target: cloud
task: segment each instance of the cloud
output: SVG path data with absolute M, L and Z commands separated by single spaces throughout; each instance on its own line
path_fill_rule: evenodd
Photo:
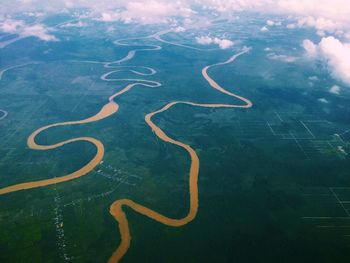
M 270 30 L 265 26 L 264 26 L 259 30 L 262 32 L 266 32 Z
M 262 28 L 261 29 L 262 32 L 267 31 L 268 31 L 268 27 L 281 26 L 282 24 L 282 22 L 280 21 L 276 21 L 268 19 L 266 22 L 266 25 Z
M 286 26 L 288 30 L 289 29 L 295 29 L 296 27 L 296 25 L 292 23 L 291 23 Z
M 309 80 L 314 82 L 319 80 L 320 79 L 316 76 L 311 76 L 308 78 Z
M 348 34 L 350 31 L 350 7 L 349 0 L 244 0 L 178 0 L 174 1 L 160 0 L 99 0 L 97 1 L 89 0 L 2 0 L 0 13 L 6 15 L 17 12 L 21 13 L 35 14 L 35 12 L 60 12 L 69 9 L 75 9 L 80 8 L 89 9 L 103 21 L 122 21 L 126 23 L 132 23 L 130 22 L 149 24 L 162 23 L 169 22 L 173 16 L 188 18 L 194 14 L 193 8 L 199 9 L 212 10 L 222 16 L 234 16 L 236 12 L 243 11 L 249 11 L 258 12 L 271 15 L 283 15 L 286 17 L 290 16 L 296 22 L 290 23 L 289 27 L 295 26 L 304 27 L 314 27 L 318 30 L 334 33 L 340 33 Z M 270 19 L 266 22 L 268 26 L 280 25 L 281 21 L 274 21 Z
M 318 101 L 325 104 L 328 104 L 329 102 L 327 99 L 323 98 L 319 98 Z
M 336 79 L 341 81 L 345 84 L 350 86 L 350 44 L 344 43 L 335 38 L 331 36 L 332 37 L 325 37 L 317 44 L 316 44 L 309 40 L 304 40 L 303 45 L 306 51 L 310 58 L 319 60 L 326 64 L 332 76 Z
M 172 17 L 178 17 L 189 18 L 194 12 L 187 4 L 179 2 L 172 2 L 149 0 L 144 1 L 136 1 L 128 2 L 125 6 L 124 10 L 111 11 L 111 10 L 102 12 L 99 20 L 107 22 L 117 21 L 121 21 L 125 23 L 132 23 L 151 24 L 166 23 L 170 22 Z
M 193 1 L 197 4 L 200 4 L 207 9 L 211 9 L 217 11 L 217 12 L 226 13 L 238 11 L 253 10 L 261 10 L 265 5 L 273 2 L 277 2 L 278 1 L 268 0 L 197 0 Z
M 58 41 L 58 39 L 54 36 L 50 34 L 49 33 L 49 29 L 47 29 L 44 25 L 40 24 L 35 24 L 37 25 L 28 26 L 24 27 L 20 35 L 26 37 L 35 37 L 41 39 L 39 40 L 48 41 Z
M 8 19 L 10 20 L 6 20 L 0 23 L 0 29 L 2 32 L 9 33 L 14 33 L 18 31 L 18 30 L 24 26 L 24 22 L 20 20 L 12 20 Z
M 84 27 L 88 26 L 88 24 L 81 21 L 79 21 L 75 23 L 67 23 L 60 26 L 62 28 L 67 28 L 76 27 L 81 28 L 79 27 Z
M 267 55 L 267 59 L 268 58 L 272 60 L 275 60 L 284 62 L 288 63 L 292 63 L 296 62 L 299 58 L 297 57 L 285 55 L 278 55 L 274 53 L 270 53 Z
M 291 24 L 290 27 L 311 27 L 316 29 L 321 36 L 326 32 L 328 33 L 340 35 L 350 30 L 350 5 L 348 0 L 331 0 L 333 1 L 325 0 L 278 0 L 276 8 L 278 9 L 277 13 L 291 14 L 294 15 L 297 21 L 295 25 Z
M 121 14 L 117 12 L 113 12 L 109 11 L 110 12 L 102 12 L 101 15 L 98 20 L 106 22 L 111 22 L 121 20 L 120 15 Z
M 329 90 L 329 92 L 334 94 L 339 95 L 341 90 L 341 88 L 339 86 L 335 85 L 333 85 Z
M 314 44 L 311 40 L 307 39 L 304 40 L 302 45 L 305 50 L 306 51 L 308 56 L 314 58 L 316 57 L 318 52 L 318 48 L 316 44 Z
M 226 49 L 234 45 L 234 44 L 231 40 L 225 39 L 219 39 L 215 38 L 214 41 L 217 45 L 218 44 L 221 49 Z
M 301 15 L 313 16 L 322 17 L 329 19 L 342 20 L 347 20 L 350 18 L 348 17 L 350 10 L 349 0 L 331 0 L 333 1 L 325 0 L 278 0 L 277 3 L 277 7 L 282 11 L 294 14 Z
M 308 16 L 321 16 L 326 18 L 349 19 L 348 16 L 350 9 L 348 0 L 331 0 L 333 1 L 325 0 L 194 0 L 195 3 L 204 5 L 208 9 L 212 9 L 221 12 L 250 11 L 256 11 L 268 13 L 281 14 L 305 15 Z
M 48 41 L 58 41 L 58 40 L 55 36 L 50 34 L 51 29 L 42 24 L 27 25 L 24 21 L 20 20 L 5 19 L 7 20 L 0 22 L 0 31 L 4 33 L 15 34 L 19 35 L 21 37 L 35 37 L 41 39 L 39 40 Z
M 179 26 L 175 28 L 174 28 L 173 32 L 174 32 L 178 33 L 183 32 L 187 30 L 183 27 Z
M 339 36 L 345 36 L 350 33 L 350 4 L 348 0 L 331 0 L 333 1 L 325 0 L 283 0 L 269 1 L 267 0 L 265 12 L 292 16 L 288 17 L 295 21 L 287 25 L 287 29 L 293 29 L 297 27 L 302 28 L 304 27 L 315 28 L 317 32 L 321 37 L 326 36 L 326 34 L 331 34 Z M 268 3 L 273 3 L 269 7 Z M 275 9 L 273 12 L 271 8 Z
M 198 44 L 204 45 L 208 45 L 213 43 L 213 39 L 211 37 L 207 36 L 203 36 L 199 37 L 196 37 L 196 40 Z
M 204 45 L 217 44 L 220 48 L 221 49 L 226 49 L 231 47 L 234 45 L 233 41 L 226 39 L 222 39 L 215 37 L 216 38 L 212 38 L 208 36 L 199 36 L 201 37 L 196 37 L 196 42 L 199 44 Z
M 316 29 L 321 36 L 325 34 L 325 32 L 331 33 L 335 33 L 340 35 L 344 32 L 340 30 L 346 26 L 344 25 L 343 25 L 339 22 L 328 19 L 326 19 L 322 17 L 317 18 L 309 16 L 310 17 L 304 17 L 299 19 L 297 22 L 298 27 L 311 27 Z
M 274 26 L 275 24 L 275 22 L 271 20 L 267 20 L 266 23 L 268 26 Z
M 296 27 L 312 27 L 319 31 L 320 35 L 324 32 L 340 34 L 348 34 L 350 31 L 350 5 L 349 0 L 265 0 L 194 0 L 198 4 L 202 4 L 207 9 L 211 9 L 222 14 L 227 15 L 240 11 L 249 11 L 258 12 L 269 15 L 283 15 L 291 20 L 295 20 L 295 22 L 289 24 L 287 28 L 292 29 Z M 271 20 L 267 20 L 267 26 L 279 25 L 282 23 Z M 267 31 L 264 27 L 261 31 Z
M 174 1 L 162 0 L 74 0 L 1 0 L 0 19 L 0 31 L 11 34 L 17 34 L 20 38 L 32 36 L 45 41 L 55 41 L 59 40 L 52 34 L 52 29 L 40 23 L 28 25 L 22 20 L 9 19 L 13 13 L 25 14 L 31 18 L 43 16 L 47 13 L 57 13 L 69 10 L 73 13 L 81 7 L 87 16 L 101 21 L 108 22 L 120 21 L 124 23 L 155 24 L 162 24 L 166 23 L 174 27 L 181 25 L 185 27 L 193 21 L 203 21 L 204 26 L 206 21 L 200 19 L 194 10 L 206 10 L 204 14 L 214 14 L 217 19 L 225 17 L 235 17 L 239 11 L 257 12 L 273 18 L 266 19 L 265 25 L 261 25 L 260 32 L 266 32 L 276 26 L 281 25 L 282 17 L 287 29 L 302 28 L 314 28 L 318 35 L 323 39 L 317 44 L 309 40 L 303 41 L 303 46 L 307 52 L 309 58 L 323 61 L 328 67 L 333 77 L 344 82 L 346 85 L 350 85 L 350 70 L 349 66 L 350 56 L 349 46 L 350 38 L 350 7 L 349 0 L 222 0 L 178 0 Z M 198 43 L 204 45 L 215 44 L 224 49 L 231 47 L 234 43 L 227 39 L 204 37 L 195 38 Z M 268 58 L 288 62 L 293 62 L 294 58 L 289 56 L 273 54 Z M 81 27 L 85 24 L 83 22 L 65 24 L 61 27 Z

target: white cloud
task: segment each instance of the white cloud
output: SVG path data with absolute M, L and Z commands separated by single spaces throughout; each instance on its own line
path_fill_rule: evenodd
M 348 15 L 350 10 L 349 1 L 347 0 L 331 0 L 333 1 L 325 0 L 196 0 L 193 2 L 205 5 L 209 9 L 213 9 L 220 12 L 245 11 L 250 10 L 273 13 L 296 14 L 294 15 L 322 16 L 326 18 L 343 18 L 348 19 Z
M 329 92 L 334 94 L 339 95 L 341 90 L 341 88 L 339 86 L 335 85 L 333 85 L 329 90 Z
M 282 22 L 281 21 L 277 21 L 271 20 L 270 19 L 266 21 L 266 26 L 270 27 L 277 26 L 281 26 L 282 24 Z
M 265 26 L 264 26 L 259 30 L 262 32 L 267 32 L 268 30 L 269 29 Z
M 350 32 L 349 32 L 344 35 L 345 39 L 348 39 L 346 40 L 350 41 Z
M 0 29 L 2 32 L 9 33 L 15 33 L 19 30 L 24 26 L 24 22 L 20 20 L 11 20 L 9 19 L 2 22 L 0 22 Z
M 88 24 L 81 21 L 79 21 L 75 23 L 67 23 L 60 26 L 63 28 L 67 28 L 76 27 L 80 28 L 81 27 L 86 27 Z
M 281 26 L 282 24 L 282 22 L 280 21 L 276 22 L 275 23 L 276 26 Z
M 315 44 L 309 40 L 304 40 L 303 45 L 305 49 L 311 58 L 320 60 L 327 65 L 327 67 L 330 71 L 331 75 L 336 79 L 341 81 L 346 84 L 350 86 L 350 44 L 340 42 L 339 40 L 333 37 L 323 37 L 319 44 Z
M 132 1 L 125 4 L 124 10 L 119 10 L 113 11 L 109 10 L 101 12 L 99 20 L 107 22 L 117 21 L 121 21 L 125 23 L 134 23 L 151 24 L 166 23 L 170 22 L 172 17 L 178 17 L 189 18 L 194 12 L 186 3 L 182 2 L 170 2 L 164 1 L 146 0 L 142 1 Z
M 99 20 L 102 21 L 107 22 L 111 22 L 120 20 L 120 14 L 117 12 L 113 12 L 109 11 L 107 12 L 102 12 L 100 17 Z
M 179 25 L 186 27 L 198 20 L 193 7 L 201 7 L 207 10 L 214 10 L 217 18 L 226 17 L 235 17 L 238 11 L 249 11 L 258 12 L 272 16 L 260 28 L 261 32 L 267 32 L 270 27 L 281 25 L 281 21 L 286 24 L 287 29 L 301 28 L 305 27 L 313 28 L 322 39 L 320 43 L 316 44 L 309 40 L 304 40 L 303 45 L 310 58 L 322 60 L 328 67 L 333 77 L 344 82 L 345 84 L 350 85 L 350 53 L 349 49 L 350 35 L 350 0 L 214 0 L 178 0 L 174 1 L 162 0 L 64 0 L 1 0 L 0 21 L 0 31 L 12 34 L 17 34 L 20 38 L 32 36 L 45 41 L 55 41 L 59 40 L 52 34 L 52 29 L 42 24 L 27 25 L 24 21 L 8 19 L 12 13 L 18 12 L 33 17 L 41 17 L 46 12 L 56 13 L 70 9 L 77 13 L 78 8 L 85 8 L 84 15 L 107 22 L 120 21 L 126 23 L 157 24 L 167 23 L 175 27 Z M 195 38 L 199 44 L 215 44 L 224 49 L 229 48 L 234 44 L 231 40 L 207 37 Z M 292 63 L 295 58 L 284 55 L 273 54 L 268 58 Z M 61 27 L 83 27 L 83 22 L 65 24 Z M 182 28 L 177 28 L 174 32 L 182 32 Z M 181 22 L 174 19 L 181 17 Z M 271 15 L 279 15 L 277 19 Z M 281 17 L 288 18 L 283 21 Z M 330 35 L 334 37 L 326 37 Z
M 341 19 L 347 20 L 350 18 L 348 17 L 350 10 L 349 0 L 331 0 L 333 1 L 325 0 L 279 0 L 277 2 L 280 9 L 285 11 L 289 13 L 300 15 L 307 15 L 312 16 L 323 17 L 326 19 L 337 19 L 335 20 Z
M 234 45 L 234 44 L 231 40 L 225 39 L 221 39 L 215 38 L 214 41 L 217 45 L 218 44 L 221 49 L 226 49 Z
M 280 0 L 276 1 L 277 5 L 277 13 L 282 13 L 295 15 L 297 22 L 295 26 L 302 27 L 311 27 L 316 29 L 320 33 L 325 32 L 335 34 L 342 34 L 345 32 L 350 31 L 350 4 L 348 0 L 331 0 L 333 1 L 325 0 Z
M 222 49 L 226 49 L 231 47 L 234 45 L 233 41 L 226 39 L 222 39 L 215 37 L 216 38 L 212 38 L 208 36 L 199 36 L 201 37 L 196 37 L 196 41 L 198 44 L 205 45 L 216 44 Z
M 26 37 L 30 37 L 30 36 L 39 38 L 40 40 L 47 41 L 58 41 L 58 39 L 54 36 L 48 33 L 50 32 L 48 30 L 44 25 L 40 24 L 36 24 L 36 25 L 24 27 L 23 31 L 19 34 Z
M 296 62 L 299 58 L 297 57 L 285 55 L 278 55 L 274 53 L 270 53 L 267 55 L 267 59 L 268 58 L 272 60 L 275 60 L 284 62 L 288 63 L 292 63 Z
M 177 27 L 172 31 L 179 33 L 179 32 L 183 32 L 187 30 L 183 27 L 179 26 Z
M 261 9 L 267 4 L 272 2 L 276 2 L 278 1 L 268 0 L 195 0 L 194 2 L 202 5 L 206 8 L 208 9 L 212 9 L 219 12 L 226 13 L 237 11 L 252 10 Z
M 196 37 L 196 40 L 198 44 L 204 45 L 208 45 L 213 43 L 213 39 L 211 37 L 207 36 L 199 36 L 201 37 Z
M 297 22 L 289 25 L 301 26 L 314 27 L 318 30 L 335 33 L 342 31 L 346 34 L 350 32 L 350 7 L 349 0 L 245 0 L 178 0 L 174 1 L 160 0 L 100 0 L 96 1 L 88 0 L 54 0 L 50 1 L 44 0 L 2 0 L 0 13 L 7 14 L 18 12 L 26 12 L 29 14 L 35 14 L 39 10 L 54 12 L 59 12 L 63 10 L 81 8 L 91 9 L 95 15 L 98 13 L 101 20 L 106 21 L 123 21 L 127 23 L 133 22 L 150 24 L 167 22 L 171 16 L 180 16 L 188 19 L 193 13 L 191 6 L 201 7 L 207 10 L 214 10 L 221 15 L 233 17 L 237 11 L 248 11 L 261 12 L 266 14 L 289 15 Z M 270 20 L 266 22 L 269 26 L 276 25 L 281 25 L 280 21 Z
M 15 20 L 7 19 L 7 20 L 0 22 L 0 31 L 5 33 L 16 34 L 22 37 L 35 37 L 41 39 L 39 40 L 48 41 L 58 41 L 58 39 L 54 36 L 50 34 L 51 29 L 42 24 L 27 25 L 21 20 Z
M 44 16 L 44 13 L 40 12 L 25 12 L 24 14 L 31 17 L 36 17 L 36 18 Z
M 295 29 L 296 27 L 296 25 L 292 23 L 291 23 L 286 26 L 288 30 L 289 29 Z
M 306 51 L 308 56 L 312 57 L 312 58 L 316 57 L 318 52 L 317 45 L 314 44 L 311 40 L 307 39 L 303 41 L 303 47 Z
M 295 20 L 296 23 L 290 23 L 287 28 L 292 29 L 298 26 L 301 27 L 311 27 L 330 33 L 334 33 L 341 34 L 350 32 L 350 4 L 349 0 L 267 0 L 195 0 L 196 3 L 204 5 L 208 9 L 212 9 L 223 14 L 227 15 L 233 12 L 240 11 L 255 11 L 267 14 L 273 14 L 290 16 L 290 19 Z M 267 20 L 267 26 L 280 25 L 280 22 L 275 22 L 271 20 Z M 262 31 L 267 31 L 264 27 Z
M 324 32 L 334 33 L 344 27 L 341 23 L 330 19 L 328 19 L 321 17 L 317 18 L 310 16 L 306 17 L 304 17 L 299 19 L 297 23 L 299 27 L 312 27 L 316 29 L 319 33 L 324 34 Z
M 319 80 L 320 79 L 316 76 L 311 76 L 308 78 L 309 80 L 314 82 Z
M 326 32 L 322 30 L 317 30 L 317 32 L 316 32 L 318 36 L 323 37 L 327 36 L 326 35 Z
M 268 26 L 274 26 L 275 24 L 275 22 L 271 20 L 267 20 L 266 23 Z
M 325 104 L 328 104 L 329 102 L 327 99 L 323 98 L 319 98 L 318 101 Z

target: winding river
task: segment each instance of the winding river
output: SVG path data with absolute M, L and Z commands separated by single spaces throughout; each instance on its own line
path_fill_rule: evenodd
M 243 97 L 228 91 L 223 88 L 214 80 L 208 75 L 208 70 L 213 67 L 227 64 L 232 62 L 241 55 L 249 51 L 249 49 L 244 49 L 243 51 L 233 56 L 229 59 L 227 61 L 207 66 L 202 70 L 202 74 L 211 87 L 227 95 L 240 100 L 244 104 L 207 104 L 184 101 L 175 101 L 167 104 L 159 110 L 150 113 L 145 116 L 145 121 L 158 137 L 165 142 L 175 145 L 184 149 L 188 154 L 191 160 L 191 163 L 189 171 L 189 188 L 190 204 L 188 213 L 184 217 L 177 219 L 171 218 L 135 202 L 129 199 L 121 199 L 114 202 L 110 208 L 110 212 L 119 225 L 119 230 L 121 238 L 121 242 L 119 246 L 109 259 L 109 263 L 119 262 L 128 250 L 131 240 L 131 236 L 127 217 L 123 209 L 124 205 L 143 215 L 168 226 L 177 227 L 185 225 L 193 220 L 196 216 L 198 209 L 198 179 L 200 163 L 198 156 L 192 147 L 182 142 L 176 140 L 170 137 L 152 121 L 152 117 L 165 111 L 178 104 L 184 104 L 197 107 L 214 108 L 249 108 L 253 105 L 251 101 Z
M 81 120 L 56 123 L 44 126 L 33 132 L 27 139 L 27 144 L 30 149 L 37 150 L 50 150 L 61 147 L 65 145 L 79 141 L 87 142 L 93 144 L 96 148 L 96 153 L 93 159 L 91 160 L 85 165 L 76 171 L 64 176 L 24 183 L 17 184 L 0 189 L 0 195 L 18 191 L 36 188 L 69 181 L 85 175 L 91 171 L 102 161 L 104 154 L 104 147 L 102 142 L 94 138 L 88 137 L 83 137 L 75 138 L 49 145 L 41 145 L 36 142 L 36 137 L 41 133 L 51 128 L 60 126 L 86 124 L 102 120 L 118 112 L 119 106 L 114 100 L 117 97 L 127 92 L 136 86 L 143 86 L 153 88 L 160 87 L 161 83 L 155 81 L 133 78 L 135 79 L 112 79 L 108 77 L 113 73 L 124 71 L 130 71 L 138 75 L 146 76 L 147 75 L 152 75 L 156 73 L 154 69 L 146 67 L 140 67 L 149 71 L 145 73 L 136 69 L 139 67 L 123 66 L 116 66 L 117 69 L 109 72 L 101 76 L 101 79 L 107 81 L 129 81 L 133 82 L 111 96 L 109 98 L 108 103 L 104 105 L 98 113 L 88 118 Z
M 245 53 L 249 52 L 249 48 L 244 48 L 242 51 L 232 56 L 226 61 L 207 66 L 202 69 L 202 75 L 211 87 L 222 93 L 241 102 L 237 104 L 210 104 L 187 101 L 175 101 L 167 104 L 158 110 L 147 114 L 145 117 L 145 121 L 155 134 L 158 137 L 165 142 L 175 145 L 182 148 L 187 152 L 191 162 L 189 169 L 189 210 L 185 216 L 181 218 L 171 218 L 129 199 L 124 199 L 116 200 L 110 207 L 110 213 L 118 223 L 121 241 L 118 247 L 113 253 L 109 259 L 109 263 L 119 262 L 129 249 L 131 241 L 131 237 L 128 220 L 123 208 L 128 207 L 132 209 L 136 212 L 165 225 L 175 227 L 180 227 L 190 222 L 196 217 L 198 209 L 198 179 L 200 163 L 197 153 L 191 146 L 170 137 L 159 127 L 152 120 L 153 117 L 164 112 L 177 105 L 182 104 L 198 107 L 211 108 L 249 108 L 253 105 L 251 101 L 245 98 L 227 90 L 222 87 L 210 76 L 208 72 L 211 68 L 220 66 L 231 63 L 237 58 Z M 93 144 L 96 148 L 96 154 L 88 163 L 76 171 L 64 176 L 13 185 L 0 189 L 0 195 L 7 194 L 13 192 L 36 188 L 64 182 L 76 179 L 85 175 L 91 171 L 102 161 L 104 154 L 104 147 L 102 142 L 94 138 L 88 137 L 83 137 L 75 138 L 48 145 L 37 144 L 36 137 L 41 133 L 54 127 L 85 124 L 102 120 L 118 112 L 119 106 L 115 99 L 136 86 L 142 86 L 150 88 L 156 88 L 161 86 L 160 82 L 136 78 L 121 79 L 111 77 L 111 75 L 122 71 L 129 71 L 134 74 L 142 76 L 149 76 L 157 73 L 154 69 L 147 67 L 125 66 L 120 66 L 120 63 L 127 61 L 134 57 L 137 51 L 144 50 L 158 50 L 162 47 L 150 44 L 148 48 L 133 50 L 129 51 L 125 57 L 119 60 L 110 62 L 84 61 L 79 62 L 95 63 L 99 63 L 103 64 L 105 68 L 111 68 L 111 71 L 102 75 L 100 80 L 109 81 L 122 81 L 133 82 L 111 96 L 106 104 L 101 108 L 99 112 L 92 116 L 82 120 L 56 123 L 45 126 L 35 131 L 28 137 L 27 141 L 28 147 L 34 150 L 51 150 L 72 143 L 79 141 L 83 141 Z M 150 36 L 160 41 L 160 37 L 163 33 Z M 119 40 L 116 44 L 124 45 L 123 40 Z M 135 44 L 136 47 L 144 46 Z

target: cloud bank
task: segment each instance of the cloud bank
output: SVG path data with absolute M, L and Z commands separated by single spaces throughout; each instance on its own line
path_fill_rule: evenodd
M 350 86 L 350 43 L 343 43 L 339 40 L 332 36 L 328 37 L 324 37 L 317 45 L 310 40 L 304 40 L 303 45 L 304 48 L 311 59 L 320 60 L 327 65 L 327 67 L 334 78 L 341 81 L 346 84 Z
M 107 22 L 117 21 L 121 21 L 125 23 L 131 23 L 133 22 L 145 24 L 149 24 L 166 23 L 170 21 L 172 17 L 181 17 L 188 18 L 194 13 L 191 8 L 184 3 L 178 2 L 170 2 L 150 0 L 145 1 L 132 1 L 125 4 L 125 9 L 120 11 L 111 10 L 103 11 L 100 16 L 99 20 Z
M 0 12 L 0 31 L 17 35 L 22 38 L 32 36 L 45 41 L 58 41 L 52 33 L 52 29 L 46 27 L 42 24 L 27 25 L 22 21 L 16 20 L 10 17 L 17 12 L 36 15 L 37 14 L 65 12 L 82 8 L 87 10 L 84 16 L 93 19 L 108 23 L 118 21 L 125 23 L 154 24 L 168 24 L 174 26 L 186 26 L 201 16 L 201 11 L 216 18 L 231 17 L 242 11 L 251 11 L 273 16 L 278 15 L 281 20 L 266 19 L 265 25 L 261 25 L 261 32 L 267 32 L 275 26 L 284 26 L 286 30 L 292 30 L 296 28 L 313 28 L 322 39 L 318 44 L 306 39 L 303 44 L 310 58 L 320 60 L 327 65 L 333 77 L 350 86 L 349 66 L 350 56 L 349 46 L 350 38 L 350 5 L 349 0 L 227 0 L 177 0 L 173 1 L 163 0 L 64 0 L 2 0 Z M 196 39 L 197 43 L 204 45 L 215 44 L 224 49 L 231 47 L 234 43 L 227 39 L 214 38 L 207 36 L 201 36 Z M 268 58 L 288 62 L 293 62 L 295 58 L 273 54 Z M 74 27 L 85 26 L 82 22 L 66 24 L 66 27 Z
M 350 39 L 350 5 L 349 0 L 244 0 L 178 0 L 174 1 L 160 0 L 100 0 L 98 1 L 90 0 L 2 0 L 0 14 L 4 16 L 16 12 L 33 12 L 37 11 L 58 12 L 70 9 L 81 8 L 86 8 L 98 15 L 100 20 L 108 22 L 115 21 L 122 21 L 126 23 L 136 22 L 141 23 L 148 24 L 172 22 L 172 17 L 177 17 L 188 18 L 195 14 L 194 10 L 201 9 L 213 11 L 222 16 L 241 11 L 252 11 L 275 15 L 291 15 L 297 21 L 289 24 L 289 28 L 302 27 L 313 27 L 320 31 L 320 35 L 326 32 L 348 35 Z M 268 19 L 267 26 L 274 26 L 276 22 Z

